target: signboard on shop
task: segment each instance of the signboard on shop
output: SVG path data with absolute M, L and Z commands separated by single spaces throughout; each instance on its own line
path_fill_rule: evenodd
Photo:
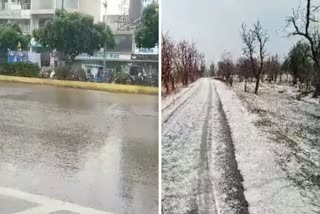
M 148 61 L 158 61 L 158 55 L 154 55 L 138 54 L 132 54 L 131 59 L 133 60 Z
M 106 60 L 120 60 L 118 61 L 125 60 L 123 61 L 132 59 L 131 58 L 131 54 L 127 54 L 111 53 L 106 53 Z M 95 53 L 95 54 L 91 56 L 87 54 L 81 54 L 74 59 L 76 60 L 104 60 L 104 54 L 102 53 Z
M 134 54 L 139 55 L 157 55 L 159 54 L 159 50 L 158 47 L 154 47 L 156 48 L 136 48 L 134 52 Z

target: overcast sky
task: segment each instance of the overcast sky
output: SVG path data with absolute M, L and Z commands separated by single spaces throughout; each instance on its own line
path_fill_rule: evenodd
M 292 14 L 292 8 L 297 8 L 301 0 L 196 0 L 162 0 L 162 31 L 170 34 L 173 39 L 177 40 L 181 40 L 185 39 L 196 43 L 198 47 L 206 56 L 207 61 L 218 61 L 224 51 L 229 51 L 234 58 L 242 55 L 241 51 L 242 45 L 240 35 L 240 30 L 242 22 L 246 22 L 250 26 L 259 19 L 263 26 L 270 35 L 270 39 L 267 45 L 268 52 L 273 54 L 277 53 L 282 57 L 286 54 L 291 46 L 297 40 L 294 38 L 287 38 L 285 29 L 286 25 L 285 21 L 286 17 Z

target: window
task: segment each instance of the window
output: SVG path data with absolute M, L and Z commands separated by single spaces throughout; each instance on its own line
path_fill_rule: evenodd
M 120 52 L 132 52 L 132 35 L 116 35 L 114 36 L 115 40 L 115 44 L 114 49 L 113 51 Z
M 75 9 L 77 10 L 79 6 L 79 0 L 57 0 L 56 3 L 56 8 L 61 9 L 62 7 L 62 2 L 64 2 L 63 8 L 66 9 Z

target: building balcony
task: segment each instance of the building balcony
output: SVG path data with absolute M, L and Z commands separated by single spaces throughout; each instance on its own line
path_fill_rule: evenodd
M 59 0 L 45 0 L 47 1 L 39 0 L 33 0 L 31 3 L 31 14 L 34 15 L 54 14 L 56 10 L 56 9 L 60 9 L 64 8 L 66 10 L 70 12 L 74 12 L 79 11 L 79 1 L 77 0 L 63 0 L 65 1 Z M 63 5 L 62 7 L 62 3 L 63 1 Z
M 30 10 L 14 9 L 3 9 L 5 10 L 0 10 L 0 19 L 30 19 L 30 14 L 31 16 Z

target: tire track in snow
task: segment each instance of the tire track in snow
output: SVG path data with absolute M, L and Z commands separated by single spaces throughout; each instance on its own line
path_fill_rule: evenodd
M 211 173 L 214 184 L 213 184 L 216 197 L 216 202 L 219 209 L 219 213 L 227 214 L 231 213 L 236 214 L 248 214 L 248 203 L 244 195 L 243 179 L 238 167 L 235 155 L 235 149 L 231 133 L 231 130 L 218 93 L 214 86 L 213 99 L 214 99 L 213 104 L 214 108 L 212 121 L 212 131 L 213 129 L 211 156 Z M 210 80 L 211 85 L 215 84 Z
M 202 134 L 202 128 L 205 117 L 204 113 L 206 110 L 207 95 L 209 86 L 208 82 L 199 79 L 199 90 L 178 109 L 166 123 L 161 124 L 163 128 L 162 139 L 162 207 L 162 213 L 198 213 L 198 206 L 197 202 L 198 194 L 198 185 L 199 175 L 198 171 L 200 162 L 200 145 Z
M 166 120 L 162 124 L 163 129 L 162 144 L 162 213 L 182 213 L 235 214 L 248 214 L 247 202 L 244 197 L 241 176 L 237 168 L 231 136 L 230 130 L 218 96 L 213 86 L 213 82 L 208 79 L 201 79 L 196 83 L 198 88 L 183 103 L 177 103 L 174 112 L 171 112 L 170 120 Z
M 210 149 L 208 148 L 212 148 L 212 132 L 211 125 L 212 109 L 213 105 L 212 100 L 212 84 L 210 84 L 208 94 L 208 100 L 206 112 L 206 117 L 202 129 L 202 136 L 200 148 L 200 159 L 201 161 L 199 167 L 199 184 L 198 188 L 199 192 L 198 203 L 198 213 L 204 214 L 211 213 L 219 213 L 218 211 L 216 202 L 213 190 L 213 186 L 210 175 L 209 170 L 210 163 L 208 158 Z

